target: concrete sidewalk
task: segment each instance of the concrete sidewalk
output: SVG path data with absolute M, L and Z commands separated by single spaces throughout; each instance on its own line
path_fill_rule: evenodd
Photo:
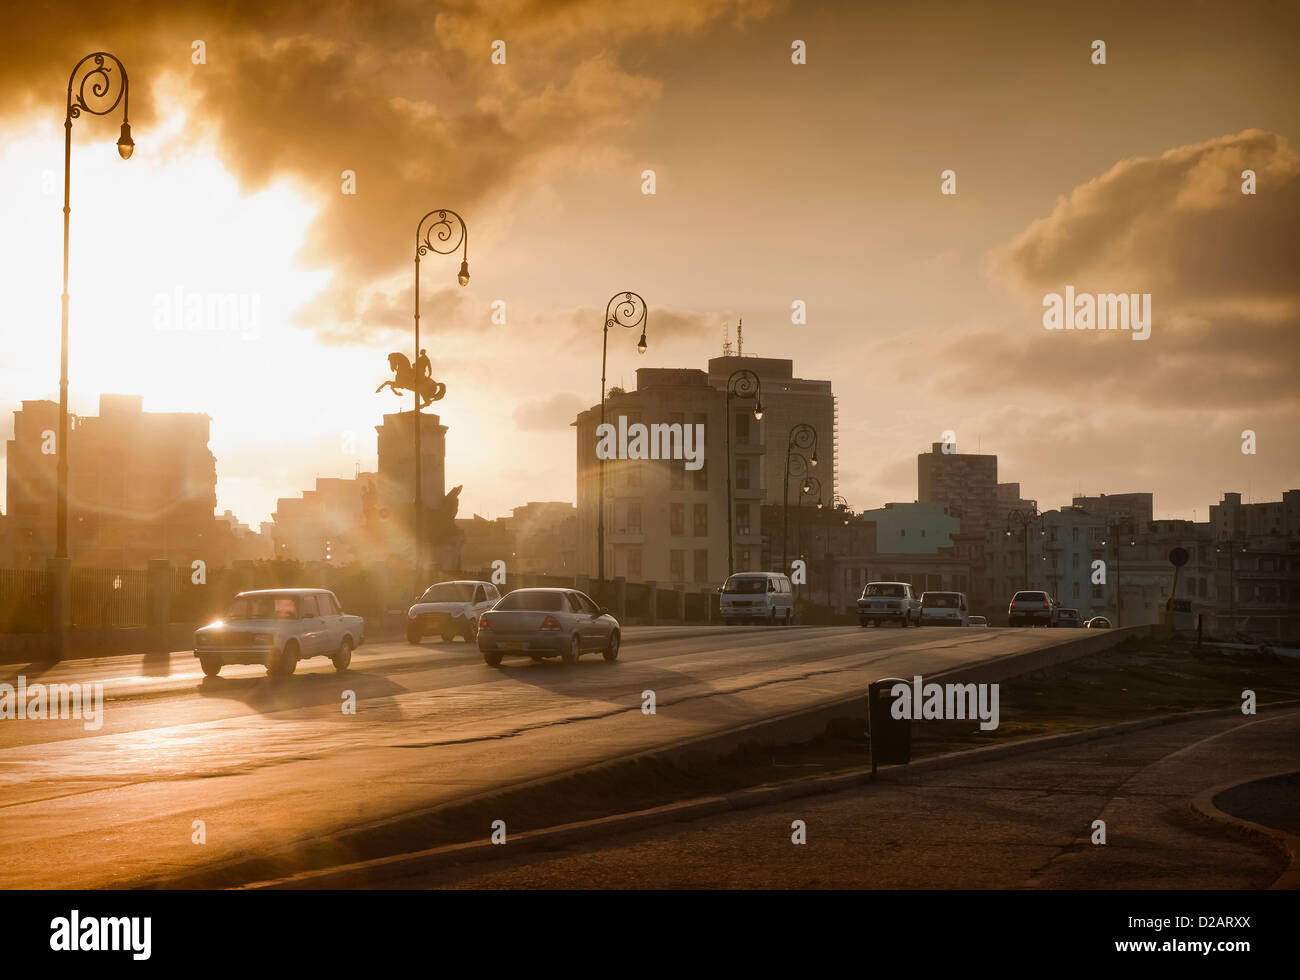
M 738 813 L 670 825 L 548 853 L 519 853 L 496 860 L 443 870 L 400 886 L 495 888 L 633 888 L 637 887 L 830 888 L 1260 889 L 1269 887 L 1286 870 L 1287 860 L 1276 847 L 1205 819 L 1191 804 L 1205 790 L 1300 769 L 1300 708 L 1249 716 L 1203 718 L 931 773 L 884 769 L 880 783 L 831 796 L 806 798 Z M 1107 844 L 1091 844 L 1092 821 L 1105 820 Z M 792 821 L 806 822 L 807 845 L 791 843 Z

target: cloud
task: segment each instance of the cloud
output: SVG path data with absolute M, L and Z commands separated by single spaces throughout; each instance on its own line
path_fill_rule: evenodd
M 1293 313 L 1300 298 L 1300 283 L 1295 274 L 1295 259 L 1300 253 L 1300 157 L 1279 134 L 1254 129 L 1147 157 L 1124 160 L 1061 199 L 1048 217 L 1037 220 L 991 258 L 994 273 L 1027 290 L 1059 290 L 1068 282 L 1085 291 L 1148 291 L 1164 310 L 1195 309 L 1199 304 L 1239 301 L 1254 309 L 1262 303 L 1280 303 Z M 1241 194 L 1242 172 L 1248 168 L 1258 174 L 1258 194 Z
M 603 148 L 608 132 L 628 125 L 660 96 L 660 82 L 623 64 L 623 53 L 640 41 L 692 35 L 719 21 L 743 22 L 767 14 L 772 4 L 750 0 L 668 0 L 651 4 L 609 4 L 601 0 L 430 3 L 399 0 L 378 5 L 342 0 L 267 4 L 250 2 L 178 3 L 146 0 L 128 7 L 26 4 L 5 12 L 7 37 L 27 39 L 0 59 L 0 115 L 34 111 L 49 119 L 59 117 L 74 52 L 99 50 L 106 42 L 125 63 L 131 79 L 131 116 L 137 147 L 146 151 L 156 113 L 152 88 L 164 77 L 179 83 L 188 112 L 189 138 L 210 137 L 247 192 L 285 178 L 306 188 L 320 207 L 299 259 L 334 272 L 326 289 L 299 312 L 298 321 L 335 339 L 386 331 L 395 313 L 385 307 L 392 277 L 409 271 L 420 208 L 455 207 L 474 228 L 490 224 L 494 207 L 552 157 Z M 507 39 L 507 65 L 492 65 L 491 44 Z M 206 43 L 206 65 L 191 64 L 191 43 Z M 341 193 L 341 173 L 356 172 L 356 195 Z
M 1009 243 L 992 251 L 988 265 L 995 279 L 1016 289 L 1021 312 L 1013 318 L 924 338 L 934 357 L 900 363 L 899 372 L 952 396 L 979 397 L 993 390 L 1032 392 L 1047 400 L 1065 399 L 1092 406 L 1121 403 L 1148 410 L 1183 411 L 1190 404 L 1226 410 L 1300 404 L 1300 391 L 1291 380 L 1300 357 L 1300 281 L 1293 266 L 1300 251 L 1300 157 L 1280 136 L 1257 129 L 1148 157 L 1125 160 L 1060 199 L 1049 216 L 1035 221 Z M 1154 322 L 1149 340 L 1136 341 L 1126 332 L 1046 331 L 1041 324 L 1043 294 L 1062 291 L 1070 283 L 1080 292 L 1150 292 Z M 1260 194 L 1242 195 L 1240 173 L 1246 168 L 1258 172 Z

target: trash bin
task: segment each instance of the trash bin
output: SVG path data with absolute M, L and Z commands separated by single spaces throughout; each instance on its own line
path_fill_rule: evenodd
M 898 765 L 910 763 L 912 721 L 910 717 L 900 719 L 894 717 L 891 710 L 894 700 L 891 690 L 897 684 L 909 685 L 909 681 L 899 678 L 883 678 L 869 684 L 869 728 L 873 779 L 878 765 Z

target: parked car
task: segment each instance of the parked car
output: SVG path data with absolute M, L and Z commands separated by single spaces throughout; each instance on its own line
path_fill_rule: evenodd
M 242 592 L 235 597 L 225 618 L 196 630 L 194 653 L 207 677 L 215 677 L 226 664 L 265 664 L 270 675 L 285 676 L 293 674 L 299 660 L 321 657 L 328 657 L 340 673 L 349 666 L 353 650 L 364 642 L 364 620 L 360 616 L 344 614 L 334 593 L 320 589 L 273 589 Z
M 575 590 L 556 588 L 529 588 L 512 591 L 502 598 L 489 610 L 481 614 L 478 622 L 477 643 L 484 660 L 489 666 L 498 667 L 504 656 L 509 654 L 529 657 L 535 661 L 550 657 L 560 657 L 566 665 L 576 664 L 583 653 L 601 652 L 607 662 L 617 660 L 621 639 L 620 625 L 607 609 L 601 608 L 588 596 Z
M 1113 627 L 1108 618 L 1101 616 L 1095 616 L 1086 621 L 1085 627 L 1092 629 L 1107 629 Z
M 1059 604 L 1049 593 L 1042 591 L 1018 591 L 1013 597 L 1008 609 L 1008 625 L 1013 627 L 1022 625 L 1033 626 L 1037 625 L 1050 627 L 1055 624 Z
M 1075 609 L 1062 607 L 1058 609 L 1058 615 L 1056 623 L 1054 625 L 1060 628 L 1083 628 L 1084 625 L 1081 617 L 1079 611 Z
M 988 622 L 986 617 L 977 615 L 968 616 L 967 627 L 973 627 L 988 628 Z
M 789 577 L 783 573 L 763 572 L 731 574 L 720 590 L 720 611 L 724 623 L 729 625 L 744 622 L 774 625 L 779 624 L 790 625 L 793 619 L 793 590 Z
M 467 580 L 440 582 L 429 587 L 408 610 L 407 639 L 411 644 L 418 644 L 424 636 L 437 635 L 445 642 L 452 642 L 459 634 L 469 643 L 475 638 L 479 616 L 501 598 L 497 587 L 490 582 Z
M 869 625 L 879 626 L 883 621 L 896 621 L 902 626 L 920 626 L 921 600 L 916 596 L 910 583 L 899 582 L 870 582 L 865 587 L 857 603 L 860 626 L 865 627 Z
M 949 626 L 966 626 L 969 618 L 968 602 L 965 594 L 958 592 L 925 591 L 921 596 L 920 625 Z

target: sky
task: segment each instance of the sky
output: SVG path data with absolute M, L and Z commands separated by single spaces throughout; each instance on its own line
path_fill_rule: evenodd
M 469 226 L 470 285 L 457 287 L 458 255 L 421 260 L 421 339 L 449 393 L 434 408 L 447 426 L 447 486 L 463 484 L 462 510 L 497 517 L 532 499 L 575 499 L 573 415 L 599 400 L 601 325 L 609 296 L 634 289 L 649 303 L 648 353 L 637 356 L 634 337 L 611 336 L 609 383 L 633 386 L 637 367 L 703 367 L 742 316 L 747 354 L 793 358 L 796 376 L 831 379 L 839 398 L 839 490 L 857 510 L 916 497 L 916 455 L 954 431 L 959 451 L 997 453 L 1000 478 L 1050 508 L 1078 493 L 1154 491 L 1156 515 L 1202 519 L 1225 490 L 1263 501 L 1300 485 L 1300 150 L 1300 16 L 1294 4 L 1004 4 L 809 4 L 734 0 L 322 3 L 148 3 L 88 9 L 11 8 L 0 63 L 0 437 L 23 399 L 58 398 L 63 113 L 68 74 L 82 55 L 107 49 L 128 67 L 134 156 L 123 162 L 115 150 L 120 114 L 73 123 L 70 404 L 76 414 L 96 414 L 100 392 L 143 394 L 145 410 L 207 412 L 218 471 L 218 506 L 255 525 L 315 480 L 375 468 L 374 425 L 406 403 L 385 390 L 387 352 L 411 349 L 415 223 L 431 208 L 454 208 Z M 1069 286 L 1090 293 L 1151 293 L 1152 335 L 1043 329 L 1043 296 Z M 234 316 L 176 317 L 188 299 L 227 299 Z M 1256 172 L 1256 194 L 1241 194 L 1244 169 Z M 942 171 L 956 173 L 956 194 L 941 194 Z M 807 324 L 791 323 L 793 302 L 806 304 Z M 793 42 L 804 41 L 807 63 L 792 64 Z M 1106 41 L 1106 64 L 1092 63 L 1096 39 Z M 1255 432 L 1255 454 L 1241 452 L 1244 430 Z M 643 171 L 655 171 L 655 194 L 643 194 Z

